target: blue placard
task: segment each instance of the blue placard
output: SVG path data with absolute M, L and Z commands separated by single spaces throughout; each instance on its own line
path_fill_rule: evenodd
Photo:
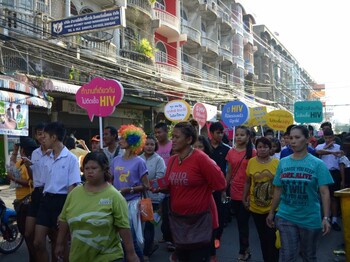
M 231 101 L 233 102 L 228 102 L 223 108 L 221 117 L 224 123 L 229 127 L 237 126 L 241 125 L 246 122 L 249 117 L 249 109 L 247 105 L 240 101 Z
M 53 36 L 58 37 L 56 36 L 71 35 L 78 34 L 84 32 L 98 31 L 102 29 L 107 29 L 120 26 L 126 24 L 122 22 L 124 17 L 122 13 L 122 9 L 113 9 L 115 10 L 102 11 L 104 12 L 91 13 L 83 15 L 71 17 L 65 19 L 53 21 L 51 23 L 51 31 Z
M 294 103 L 294 116 L 295 122 L 300 123 L 318 123 L 322 122 L 323 118 L 323 106 L 321 101 L 299 101 Z

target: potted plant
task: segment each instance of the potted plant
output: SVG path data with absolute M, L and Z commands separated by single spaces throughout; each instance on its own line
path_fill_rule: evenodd
M 150 42 L 145 38 L 143 38 L 139 41 L 135 39 L 133 42 L 135 49 L 136 52 L 143 54 L 147 57 L 153 60 L 154 59 L 154 55 L 156 51 L 156 47 L 155 49 Z

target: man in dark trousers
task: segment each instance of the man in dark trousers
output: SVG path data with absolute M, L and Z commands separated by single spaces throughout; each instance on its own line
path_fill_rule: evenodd
M 216 123 L 212 123 L 209 129 L 211 136 L 210 143 L 212 147 L 212 152 L 210 156 L 216 163 L 220 168 L 224 175 L 226 174 L 227 168 L 227 163 L 226 156 L 229 150 L 231 149 L 229 145 L 223 143 L 222 141 L 224 134 L 224 129 L 223 125 L 219 122 L 214 122 Z M 213 195 L 217 206 L 219 221 L 219 227 L 215 233 L 215 242 L 216 240 L 215 246 L 219 248 L 220 242 L 219 242 L 223 232 L 223 228 L 225 223 L 225 219 L 229 213 L 229 209 L 224 206 L 222 199 L 222 192 L 214 192 Z

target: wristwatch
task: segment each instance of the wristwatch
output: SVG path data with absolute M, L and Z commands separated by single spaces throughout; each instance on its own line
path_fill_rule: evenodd
M 325 220 L 330 223 L 330 218 L 326 216 L 322 218 L 324 219 L 322 220 Z
M 132 186 L 130 189 L 130 194 L 133 194 L 134 192 L 134 188 Z

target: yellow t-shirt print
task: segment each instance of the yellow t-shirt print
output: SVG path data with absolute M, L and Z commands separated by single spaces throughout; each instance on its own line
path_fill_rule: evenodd
M 119 181 L 122 182 L 128 182 L 127 178 L 130 176 L 130 170 L 126 173 L 121 173 L 121 175 L 119 177 Z

